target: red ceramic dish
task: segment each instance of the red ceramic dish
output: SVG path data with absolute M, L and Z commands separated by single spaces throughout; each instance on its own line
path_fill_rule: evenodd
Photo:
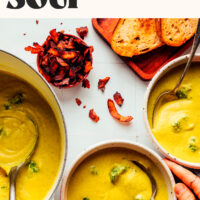
M 43 77 L 52 85 L 56 87 L 65 88 L 70 88 L 78 85 L 86 79 L 89 74 L 90 71 L 84 74 L 80 80 L 75 82 L 75 83 L 67 85 L 63 85 L 57 86 L 55 84 L 48 80 L 42 68 L 41 69 L 40 60 L 43 56 L 42 57 L 40 53 L 38 53 L 37 56 L 37 66 L 38 70 Z M 78 40 L 82 44 L 88 47 L 88 48 L 92 48 L 90 47 L 80 38 L 76 36 L 69 34 L 64 34 L 64 36 L 66 36 L 70 38 L 74 38 Z M 93 63 L 92 52 L 93 51 L 89 51 L 89 60 L 91 63 L 91 64 Z M 43 47 L 45 48 L 46 42 L 46 40 L 42 46 Z M 86 67 L 84 66 L 86 65 L 82 66 L 82 67 Z

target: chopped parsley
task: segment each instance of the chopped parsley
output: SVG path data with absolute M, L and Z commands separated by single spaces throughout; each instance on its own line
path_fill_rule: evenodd
M 90 168 L 90 170 L 91 174 L 96 175 L 98 175 L 98 171 L 96 167 L 97 166 L 92 165 Z
M 1 186 L 1 189 L 8 189 L 8 187 L 4 185 L 5 186 Z
M 178 99 L 187 99 L 188 98 L 188 94 L 190 90 L 191 92 L 191 88 L 189 87 L 182 87 L 176 92 L 176 97 L 177 95 Z
M 172 124 L 172 125 L 174 132 L 180 132 L 181 128 L 181 124 L 180 121 L 177 121 Z
M 121 165 L 119 165 L 115 167 L 110 171 L 109 176 L 110 174 L 110 179 L 111 183 L 115 184 L 119 176 L 125 172 L 126 172 L 127 168 L 128 167 Z
M 40 170 L 36 163 L 36 162 L 31 160 L 28 164 L 27 164 L 30 170 L 34 173 L 38 173 Z
M 189 143 L 188 148 L 193 152 L 197 151 L 198 147 L 197 146 L 196 136 L 195 138 L 194 136 L 189 139 Z
M 7 104 L 2 105 L 4 106 L 5 110 L 10 110 L 10 106 L 11 105 Z
M 19 93 L 13 96 L 13 97 L 8 100 L 10 104 L 14 105 L 21 104 L 24 100 L 24 95 L 21 93 Z

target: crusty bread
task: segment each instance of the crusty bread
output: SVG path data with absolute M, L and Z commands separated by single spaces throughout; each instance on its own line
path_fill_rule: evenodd
M 160 29 L 160 36 L 162 41 L 168 45 L 173 46 L 180 46 L 186 42 L 188 40 L 195 34 L 197 26 L 198 20 L 199 19 L 193 18 L 163 18 L 162 20 L 161 18 Z
M 126 19 L 120 19 L 120 20 L 116 28 L 112 37 L 111 46 L 114 51 L 118 54 L 122 56 L 130 57 L 146 53 L 156 48 L 161 46 L 163 44 L 159 37 L 157 33 L 157 27 L 158 25 L 156 19 L 144 18 L 130 18 Z

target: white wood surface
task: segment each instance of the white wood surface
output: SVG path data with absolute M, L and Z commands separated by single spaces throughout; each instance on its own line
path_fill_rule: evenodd
M 75 27 L 88 26 L 89 30 L 89 35 L 84 39 L 88 44 L 94 46 L 94 50 L 93 57 L 94 61 L 93 66 L 94 68 L 91 72 L 88 78 L 91 84 L 91 89 L 83 89 L 80 85 L 70 89 L 61 89 L 53 88 L 55 91 L 61 103 L 67 125 L 68 139 L 68 152 L 67 167 L 69 167 L 71 163 L 82 151 L 90 146 L 103 141 L 113 139 L 121 139 L 139 142 L 154 149 L 151 141 L 146 132 L 143 120 L 142 106 L 144 94 L 148 83 L 140 79 L 108 46 L 94 30 L 91 23 L 91 19 L 39 19 L 39 24 L 36 25 L 35 19 L 0 19 L 0 49 L 7 51 L 19 57 L 36 69 L 36 57 L 23 49 L 34 42 L 43 43 L 47 36 L 49 31 L 54 28 L 58 30 L 65 30 L 66 33 L 76 34 Z M 110 116 L 107 107 L 107 99 L 112 97 L 112 95 L 117 91 L 121 93 L 125 100 L 122 108 L 118 108 L 119 112 L 125 115 L 128 114 L 133 115 L 134 119 L 132 123 L 128 126 L 120 124 Z M 97 89 L 97 85 L 99 78 L 103 78 L 110 75 L 111 79 L 107 85 L 104 93 Z M 90 108 L 94 108 L 95 112 L 100 116 L 100 121 L 96 124 L 87 116 Z M 75 102 L 76 97 L 80 98 L 83 102 L 82 106 L 78 107 Z M 56 195 L 55 200 L 59 200 L 59 190 Z M 84 104 L 88 107 L 85 109 L 81 108 Z M 62 21 L 63 25 L 59 25 Z M 26 32 L 26 36 L 22 35 Z

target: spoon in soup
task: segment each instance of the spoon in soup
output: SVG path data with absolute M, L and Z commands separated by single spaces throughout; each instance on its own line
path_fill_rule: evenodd
M 150 200 L 154 200 L 156 196 L 157 192 L 157 184 L 155 180 L 150 171 L 151 170 L 149 170 L 143 165 L 141 163 L 137 161 L 130 161 L 137 166 L 149 177 L 152 187 L 152 194 Z
M 19 170 L 27 163 L 35 151 L 38 143 L 39 133 L 37 125 L 30 115 L 22 111 L 15 111 L 8 110 L 0 112 L 0 144 L 1 142 L 0 151 L 0 164 L 1 168 L 5 170 L 9 177 L 10 182 L 9 199 L 12 200 L 16 200 L 16 181 Z
M 192 47 L 188 60 L 181 76 L 178 82 L 174 88 L 174 89 L 162 92 L 158 97 L 155 102 L 155 105 L 153 110 L 152 119 L 152 125 L 154 128 L 154 125 L 156 113 L 159 109 L 160 106 L 170 101 L 177 100 L 178 98 L 176 94 L 188 70 L 191 65 L 192 60 L 199 45 L 200 41 L 200 19 L 198 19 L 197 31 L 196 31 Z

